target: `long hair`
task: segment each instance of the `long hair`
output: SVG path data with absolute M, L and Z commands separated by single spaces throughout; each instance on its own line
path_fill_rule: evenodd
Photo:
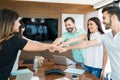
M 25 28 L 25 23 L 24 25 L 23 21 L 20 20 L 21 27 L 20 25 L 19 30 L 19 37 L 22 38 L 23 34 L 22 29 Z
M 7 9 L 3 9 L 1 10 L 0 11 L 0 43 L 5 40 L 7 40 L 13 36 L 14 36 L 13 28 L 14 26 L 15 21 L 18 19 L 19 15 L 19 14 L 12 10 Z
M 95 23 L 98 27 L 98 31 L 102 34 L 104 34 L 104 32 L 101 26 L 101 24 L 100 20 L 96 17 L 93 17 L 89 19 L 87 23 L 87 27 L 88 26 L 88 22 L 91 21 L 95 22 Z M 89 29 L 88 30 L 88 34 L 87 35 L 89 41 L 90 39 L 90 35 L 91 33 Z

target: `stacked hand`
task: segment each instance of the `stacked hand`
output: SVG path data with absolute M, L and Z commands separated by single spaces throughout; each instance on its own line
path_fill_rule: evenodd
M 60 45 L 58 49 L 59 53 L 62 53 L 67 51 L 68 50 L 68 46 Z
M 54 52 L 58 49 L 55 48 L 59 45 L 55 43 L 53 43 L 51 47 L 49 49 L 50 52 Z
M 65 47 L 63 44 L 57 44 L 53 43 L 49 50 L 51 52 L 59 51 L 59 53 L 66 52 L 68 50 L 66 45 Z

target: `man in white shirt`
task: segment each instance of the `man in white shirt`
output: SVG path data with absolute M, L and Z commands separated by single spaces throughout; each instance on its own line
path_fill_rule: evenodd
M 106 29 L 110 29 L 110 27 L 112 31 L 110 33 L 106 34 L 95 40 L 87 41 L 81 43 L 77 45 L 71 46 L 64 48 L 62 48 L 60 52 L 63 52 L 69 49 L 85 48 L 94 46 L 102 44 L 105 45 L 106 48 L 108 53 L 111 66 L 111 79 L 109 80 L 120 80 L 120 76 L 119 78 L 120 72 L 120 9 L 119 7 L 111 6 L 110 7 L 106 7 L 102 10 L 103 16 L 103 24 L 104 24 Z

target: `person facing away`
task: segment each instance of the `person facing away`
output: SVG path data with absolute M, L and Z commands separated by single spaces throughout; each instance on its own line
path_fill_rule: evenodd
M 38 41 L 34 41 L 25 37 L 23 34 L 24 30 L 25 32 L 25 27 L 24 23 L 20 20 L 20 24 L 21 24 L 19 28 L 19 32 L 16 33 L 16 35 L 17 33 L 20 38 L 24 38 L 26 40 L 34 42 L 39 43 Z M 21 54 L 21 50 L 19 50 L 17 54 L 16 61 L 15 59 L 14 65 L 11 72 L 11 75 L 15 75 L 13 74 L 18 70 L 18 66 L 20 65 L 18 65 L 20 54 Z
M 17 56 L 12 69 L 11 74 L 12 76 L 16 70 L 17 72 L 18 67 L 18 63 L 21 52 L 21 50 L 19 50 L 17 54 Z M 21 24 L 19 28 L 19 32 L 15 33 L 18 34 L 21 39 L 23 37 L 23 33 L 25 29 L 25 26 L 23 22 L 21 20 L 20 23 Z
M 65 24 L 65 25 L 67 32 L 64 32 L 62 35 L 62 37 L 56 39 L 53 43 L 53 44 L 57 44 L 57 45 L 61 44 L 61 43 L 66 41 L 72 38 L 74 38 L 80 35 L 84 36 L 81 38 L 85 39 L 86 33 L 83 29 L 79 28 L 76 28 L 75 24 L 75 20 L 71 17 L 68 17 L 64 20 Z M 83 65 L 84 60 L 83 56 L 84 52 L 82 49 L 72 49 L 72 54 L 75 61 L 77 63 L 81 66 Z M 78 44 L 80 42 L 73 42 L 75 43 L 71 43 L 70 45 Z
M 105 45 L 105 46 L 107 50 L 110 62 L 111 70 L 111 74 L 110 76 L 111 80 L 120 80 L 120 76 L 119 78 L 120 72 L 120 8 L 115 6 L 111 6 L 103 8 L 102 12 L 103 16 L 103 23 L 105 27 L 105 29 L 110 29 L 111 27 L 111 32 L 108 33 L 94 40 L 86 41 L 81 43 L 77 45 L 71 46 L 65 48 L 61 48 L 61 50 L 59 47 L 60 52 L 63 52 L 69 49 L 77 49 L 81 48 L 80 49 L 89 47 L 96 46 L 101 44 Z
M 17 54 L 19 50 L 34 51 L 42 51 L 48 49 L 53 45 L 50 44 L 40 43 L 36 43 L 29 41 L 26 40 L 19 37 L 14 33 L 19 32 L 19 26 L 21 25 L 19 21 L 20 21 L 19 14 L 16 12 L 12 10 L 8 9 L 3 9 L 1 10 L 0 11 L 0 80 L 7 80 L 9 77 L 11 73 L 11 71 L 13 67 L 14 63 L 16 59 Z

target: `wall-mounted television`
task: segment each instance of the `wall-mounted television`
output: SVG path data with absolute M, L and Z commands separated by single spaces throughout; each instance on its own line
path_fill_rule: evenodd
M 22 18 L 22 21 L 25 25 L 25 31 L 23 33 L 24 36 L 32 40 L 40 41 L 45 42 L 51 42 L 55 40 L 58 36 L 58 19 L 56 18 Z

